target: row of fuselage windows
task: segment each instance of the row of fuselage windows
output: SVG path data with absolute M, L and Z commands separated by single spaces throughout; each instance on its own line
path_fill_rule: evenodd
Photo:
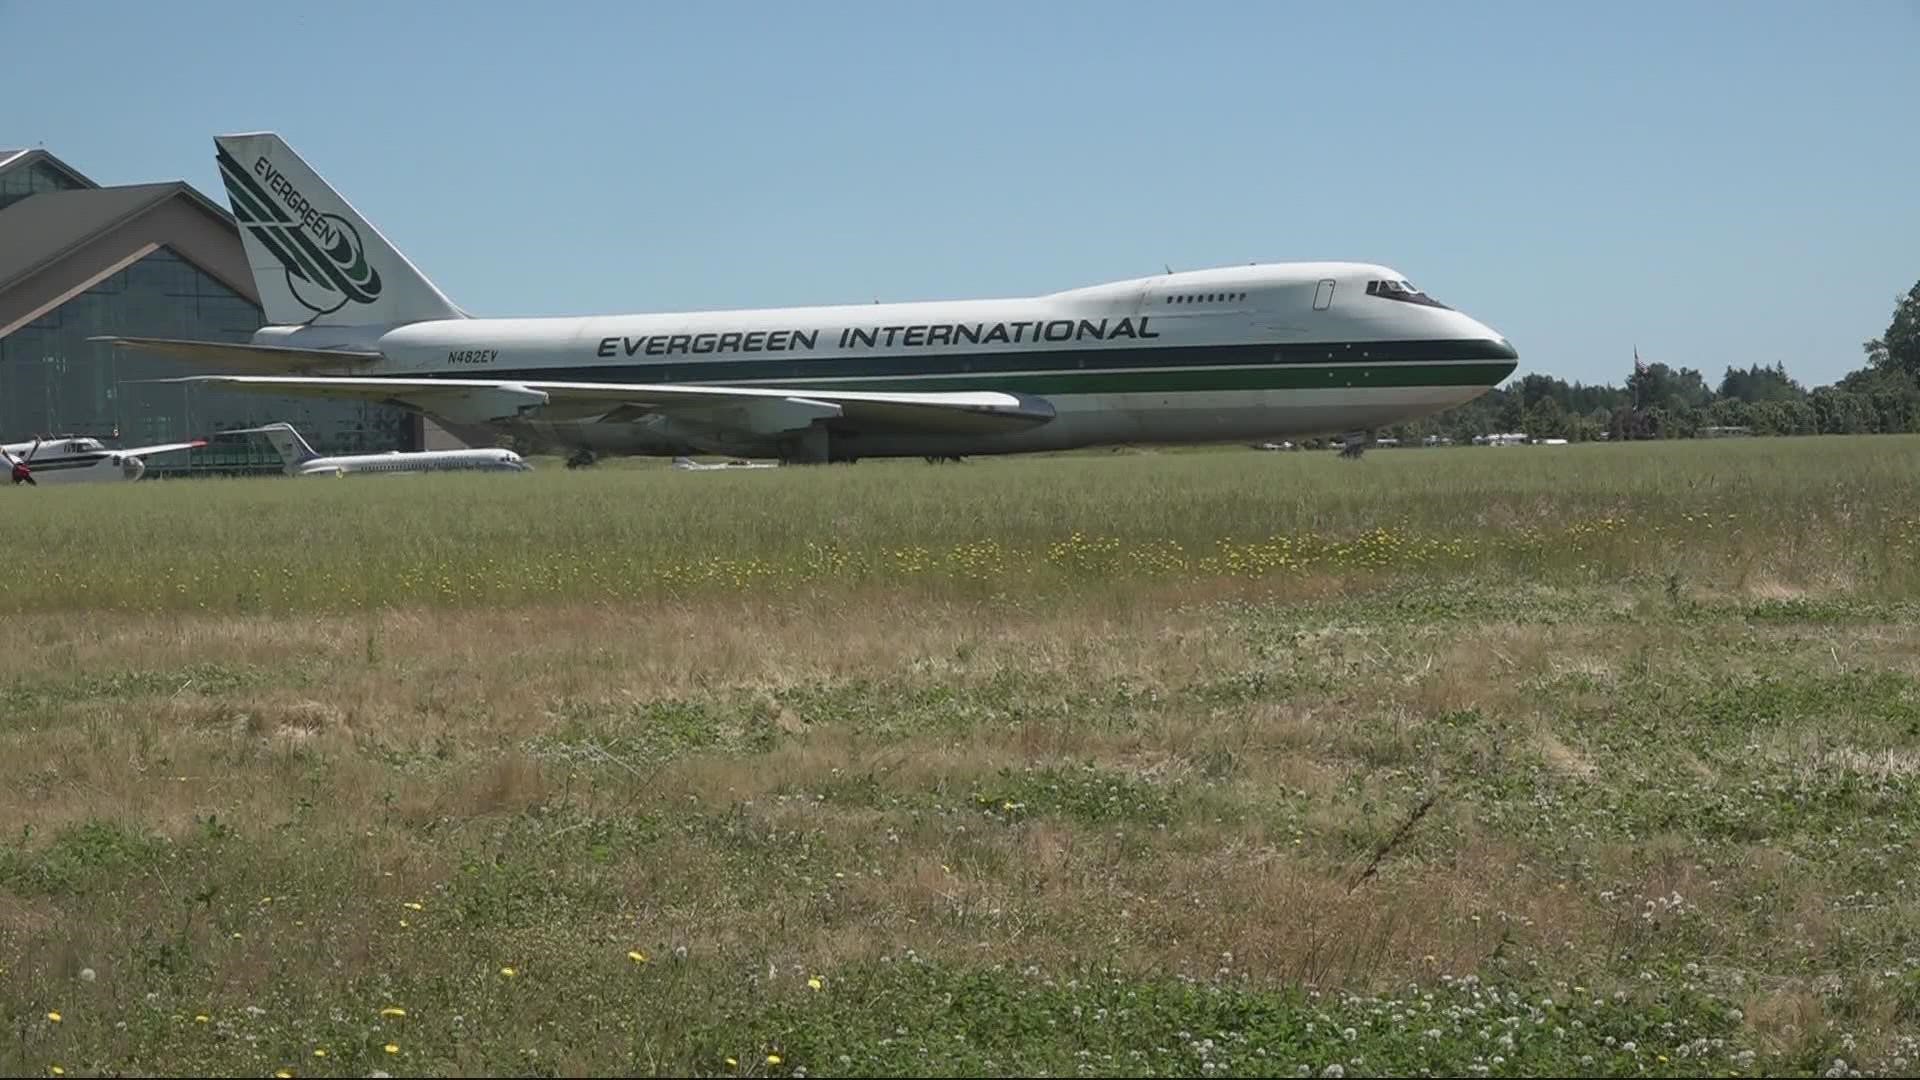
M 486 469 L 503 468 L 506 463 L 490 461 L 472 461 L 452 460 L 450 461 L 402 461 L 359 464 L 352 467 L 353 471 L 432 471 Z
M 1224 293 L 1207 293 L 1172 295 L 1165 298 L 1166 304 L 1208 303 L 1244 301 L 1249 294 L 1245 292 L 1226 292 Z

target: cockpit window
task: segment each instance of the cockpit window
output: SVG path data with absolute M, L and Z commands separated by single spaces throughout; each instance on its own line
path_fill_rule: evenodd
M 1366 293 L 1371 296 L 1376 296 L 1386 299 L 1446 309 L 1450 308 L 1418 289 L 1411 283 L 1403 279 L 1389 279 L 1385 280 L 1372 280 L 1367 283 Z

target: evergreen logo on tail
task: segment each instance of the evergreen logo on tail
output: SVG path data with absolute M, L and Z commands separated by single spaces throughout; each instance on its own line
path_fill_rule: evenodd
M 297 185 L 263 156 L 257 156 L 249 168 L 222 148 L 218 148 L 217 160 L 236 220 L 282 265 L 292 297 L 318 316 L 338 311 L 348 303 L 371 304 L 381 296 L 381 277 L 367 260 L 365 246 L 357 229 L 347 218 L 315 207 Z

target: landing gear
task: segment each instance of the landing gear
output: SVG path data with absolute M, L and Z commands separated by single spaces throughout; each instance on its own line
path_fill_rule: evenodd
M 780 441 L 778 448 L 778 457 L 782 465 L 826 464 L 830 461 L 829 434 L 825 428 L 812 427 Z
M 566 460 L 565 464 L 567 468 L 574 469 L 592 466 L 597 460 L 597 455 L 591 448 L 581 447 L 576 450 Z
M 1364 451 L 1373 441 L 1371 432 L 1348 433 L 1343 439 L 1343 444 L 1340 451 L 1340 457 L 1348 459 L 1359 459 Z

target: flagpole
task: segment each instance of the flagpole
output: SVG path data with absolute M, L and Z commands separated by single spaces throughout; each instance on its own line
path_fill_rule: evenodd
M 1640 399 L 1642 379 L 1639 377 L 1644 374 L 1644 367 L 1638 355 L 1636 343 L 1633 347 L 1635 378 L 1633 379 L 1634 389 L 1633 399 L 1634 403 L 1633 410 L 1634 428 L 1637 432 L 1641 426 L 1642 421 Z

